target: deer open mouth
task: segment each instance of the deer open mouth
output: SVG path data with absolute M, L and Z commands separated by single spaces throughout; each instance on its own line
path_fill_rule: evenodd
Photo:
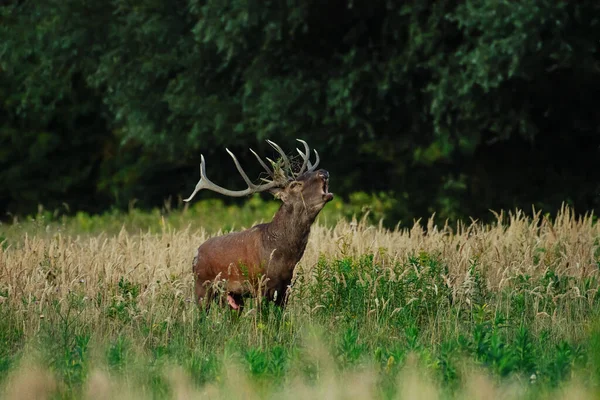
M 323 192 L 323 199 L 327 202 L 332 200 L 333 198 L 333 194 L 329 192 L 329 181 L 328 177 L 323 177 L 323 184 L 322 188 Z

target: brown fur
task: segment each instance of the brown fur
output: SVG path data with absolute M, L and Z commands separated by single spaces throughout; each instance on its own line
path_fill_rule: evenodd
M 216 280 L 223 283 L 231 304 L 241 305 L 244 297 L 260 292 L 269 299 L 280 305 L 285 304 L 287 289 L 291 282 L 295 266 L 303 256 L 306 247 L 311 226 L 324 205 L 333 199 L 333 195 L 328 192 L 328 172 L 324 170 L 305 173 L 283 188 L 271 190 L 283 203 L 270 223 L 257 225 L 247 230 L 209 239 L 199 247 L 193 263 L 193 270 L 195 278 L 195 292 L 197 301 L 207 307 L 216 294 L 211 286 Z

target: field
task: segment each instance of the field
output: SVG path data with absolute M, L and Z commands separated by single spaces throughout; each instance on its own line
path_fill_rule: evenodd
M 40 210 L 39 216 L 0 227 L 0 397 L 8 399 L 59 398 L 143 399 L 152 398 L 353 398 L 357 399 L 420 398 L 598 398 L 600 394 L 600 226 L 593 215 L 578 216 L 565 207 L 553 218 L 534 212 L 497 213 L 495 222 L 486 225 L 472 221 L 451 226 L 435 225 L 431 220 L 387 229 L 368 217 L 352 220 L 342 203 L 332 202 L 314 226 L 305 255 L 297 269 L 288 308 L 281 310 L 259 300 L 250 303 L 241 315 L 214 306 L 208 314 L 199 311 L 192 300 L 191 260 L 198 245 L 221 230 L 241 229 L 271 216 L 278 205 L 253 198 L 243 208 L 227 207 L 220 203 L 198 202 L 191 209 L 144 213 L 136 210 L 93 217 L 82 214 L 64 219 Z

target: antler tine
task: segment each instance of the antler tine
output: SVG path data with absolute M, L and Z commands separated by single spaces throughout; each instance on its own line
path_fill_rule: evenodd
M 277 145 L 274 141 L 268 140 L 267 141 L 281 156 L 283 160 L 285 167 L 288 171 L 291 171 L 291 166 L 289 160 L 286 155 L 280 147 L 281 146 Z
M 249 149 L 252 153 L 257 159 L 261 166 L 264 168 L 271 178 L 274 178 L 274 176 L 273 172 L 262 160 L 255 151 L 250 148 L 251 149 Z
M 254 193 L 265 191 L 276 187 L 280 184 L 276 181 L 270 181 L 266 184 L 258 185 L 253 184 L 241 167 L 235 156 L 227 149 L 243 179 L 248 185 L 248 189 L 236 191 L 224 188 L 217 185 L 212 182 L 207 178 L 206 173 L 205 160 L 202 154 L 201 156 L 200 173 L 200 178 L 192 194 L 186 199 L 183 200 L 188 203 L 201 189 L 206 189 L 231 197 L 242 197 Z
M 313 149 L 313 150 L 315 154 L 316 158 L 315 164 L 311 164 L 309 160 L 308 163 L 308 171 L 306 172 L 311 172 L 315 170 L 317 167 L 320 161 L 319 155 L 316 149 Z
M 231 156 L 238 171 L 250 189 L 255 189 L 257 186 L 253 184 L 239 163 L 237 159 L 233 153 L 228 149 L 226 147 L 226 150 L 230 156 Z
M 201 190 L 205 188 L 207 184 L 211 184 L 212 182 L 206 177 L 205 164 L 205 160 L 203 155 L 201 153 L 200 174 L 201 177 L 192 193 L 188 198 L 183 200 L 183 201 L 188 202 Z
M 303 144 L 305 149 L 305 153 L 302 153 L 300 149 L 296 149 L 300 155 L 303 159 L 303 164 L 300 170 L 297 175 L 301 175 L 305 170 L 307 166 L 309 163 L 310 153 L 310 149 L 308 145 L 305 140 L 299 139 L 295 139 L 298 141 Z

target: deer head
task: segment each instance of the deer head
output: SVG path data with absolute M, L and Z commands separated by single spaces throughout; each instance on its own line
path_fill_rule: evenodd
M 230 190 L 217 185 L 210 181 L 206 174 L 206 164 L 203 155 L 201 155 L 200 173 L 200 179 L 191 195 L 183 201 L 188 202 L 201 190 L 206 189 L 231 197 L 241 197 L 256 193 L 268 191 L 273 194 L 285 204 L 301 204 L 309 210 L 319 212 L 325 204 L 333 199 L 333 194 L 329 192 L 329 173 L 325 170 L 316 170 L 320 161 L 318 152 L 314 150 L 316 159 L 313 165 L 310 161 L 310 148 L 304 140 L 297 139 L 304 147 L 304 153 L 300 149 L 296 149 L 303 161 L 299 170 L 295 171 L 287 156 L 280 146 L 270 140 L 266 141 L 278 152 L 281 157 L 277 162 L 267 158 L 272 167 L 269 167 L 251 148 L 250 150 L 267 173 L 270 178 L 263 178 L 261 184 L 256 184 L 251 181 L 232 152 L 225 149 L 232 158 L 237 169 L 248 187 L 243 190 Z

